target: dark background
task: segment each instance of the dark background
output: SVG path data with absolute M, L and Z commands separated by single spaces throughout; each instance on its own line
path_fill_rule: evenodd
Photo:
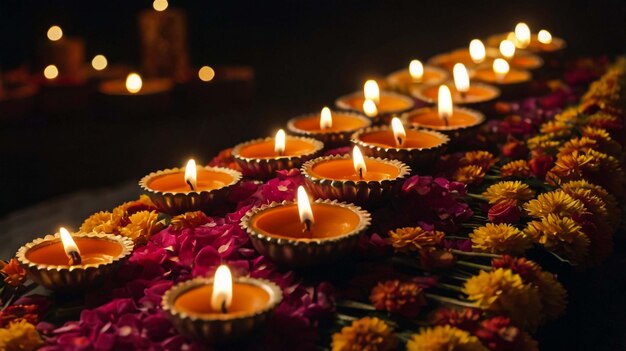
M 153 170 L 182 165 L 191 155 L 201 162 L 207 162 L 220 150 L 247 139 L 271 134 L 289 118 L 331 104 L 337 96 L 360 88 L 365 79 L 400 68 L 413 58 L 426 59 L 435 54 L 467 44 L 471 39 L 512 29 L 517 22 L 525 20 L 533 31 L 544 28 L 568 40 L 568 55 L 614 55 L 623 53 L 626 40 L 626 0 L 577 1 L 465 1 L 461 2 L 401 0 L 393 1 L 173 1 L 169 7 L 187 10 L 191 60 L 196 65 L 244 64 L 252 66 L 256 73 L 256 93 L 252 101 L 233 110 L 200 112 L 181 107 L 171 112 L 140 118 L 120 118 L 102 113 L 102 105 L 94 104 L 58 116 L 41 109 L 17 123 L 0 124 L 0 216 L 61 194 L 117 184 L 127 180 L 136 180 Z M 0 0 L 0 66 L 4 71 L 25 64 L 36 69 L 37 46 L 51 24 L 59 24 L 67 35 L 83 37 L 86 42 L 86 60 L 98 53 L 106 54 L 110 64 L 124 64 L 138 68 L 140 59 L 137 14 L 142 10 L 151 8 L 152 1 L 58 1 Z M 567 317 L 542 329 L 539 335 L 544 350 L 622 350 L 626 311 L 623 300 L 624 277 L 620 274 L 626 261 L 618 255 L 604 271 L 575 275 L 579 289 L 573 291 Z

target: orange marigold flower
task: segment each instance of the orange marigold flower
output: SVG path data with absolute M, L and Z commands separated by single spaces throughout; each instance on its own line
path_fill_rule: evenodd
M 133 241 L 140 242 L 146 241 L 153 234 L 162 229 L 162 225 L 159 224 L 158 219 L 158 213 L 155 211 L 140 211 L 130 216 L 129 219 L 130 223 L 121 229 L 120 234 L 127 237 L 131 238 Z
M 501 176 L 503 178 L 527 178 L 531 176 L 532 172 L 529 165 L 527 161 L 522 159 L 520 160 L 512 161 L 502 166 L 500 170 Z
M 437 326 L 429 328 L 422 328 L 418 334 L 413 334 L 409 340 L 406 347 L 407 351 L 487 351 L 488 349 L 481 343 L 477 337 L 472 335 L 468 332 L 449 325 Z
M 417 283 L 413 282 L 401 282 L 397 280 L 390 280 L 392 281 L 380 282 L 373 289 L 370 295 L 370 300 L 376 309 L 395 313 L 410 318 L 416 317 L 424 306 L 426 306 L 426 299 L 423 291 Z
M 527 201 L 533 198 L 535 193 L 528 185 L 523 183 L 520 181 L 503 181 L 498 183 L 494 184 L 487 188 L 483 195 L 488 200 L 490 204 L 495 204 L 504 200 L 515 199 L 518 203 Z
M 474 302 L 477 307 L 496 313 L 501 313 L 508 316 L 519 325 L 526 328 L 535 329 L 542 319 L 541 304 L 539 290 L 533 285 L 524 283 L 520 275 L 516 274 L 510 269 L 499 268 L 488 272 L 482 271 L 477 275 L 467 280 L 464 286 L 464 292 L 468 295 L 468 299 Z
M 555 120 L 553 121 L 549 121 L 542 124 L 540 128 L 540 132 L 544 134 L 552 134 L 556 137 L 561 138 L 570 136 L 573 128 L 573 124 L 571 123 Z
M 378 351 L 391 351 L 396 349 L 398 345 L 398 341 L 391 328 L 382 320 L 375 317 L 366 317 L 353 321 L 352 326 L 347 326 L 342 328 L 341 332 L 335 333 L 332 337 L 332 351 L 355 351 L 359 350 Z
M 34 325 L 24 320 L 17 320 L 12 322 L 5 328 L 0 328 L 0 350 L 15 351 L 33 351 L 39 348 L 43 344 L 43 340 L 37 331 Z
M 584 233 L 581 226 L 569 217 L 560 217 L 554 214 L 549 214 L 538 221 L 529 222 L 527 228 L 523 231 L 540 244 L 551 250 L 562 257 L 575 263 L 582 263 L 587 259 L 590 244 L 590 240 Z
M 15 287 L 22 285 L 26 281 L 27 277 L 27 273 L 25 269 L 21 267 L 18 261 L 14 257 L 7 263 L 0 261 L 0 265 L 2 266 L 1 272 L 4 277 L 4 281 L 8 284 Z
M 622 130 L 622 122 L 617 116 L 601 112 L 599 112 L 592 115 L 588 117 L 587 123 L 589 126 L 608 130 L 608 129 L 615 130 Z
M 425 230 L 420 227 L 407 227 L 403 228 L 399 228 L 389 232 L 389 241 L 396 251 L 406 253 L 417 251 L 423 248 L 436 246 L 440 244 L 444 238 L 445 234 L 439 231 L 431 231 Z
M 578 108 L 574 107 L 570 107 L 555 116 L 555 120 L 559 122 L 566 123 L 575 124 L 577 123 L 579 119 L 580 111 Z
M 80 232 L 89 233 L 89 232 L 119 234 L 121 216 L 106 211 L 102 211 L 93 214 L 84 221 L 80 228 Z
M 467 166 L 471 165 L 478 166 L 487 171 L 495 164 L 498 160 L 494 155 L 489 152 L 485 151 L 469 151 L 464 154 L 460 160 L 461 166 Z
M 555 185 L 559 184 L 562 182 L 570 180 L 577 180 L 583 178 L 583 174 L 586 172 L 597 172 L 599 169 L 599 159 L 595 158 L 591 155 L 575 151 L 573 153 L 562 155 L 555 162 L 555 164 L 551 170 L 547 173 L 546 178 L 550 184 Z
M 484 226 L 477 228 L 469 235 L 472 243 L 472 247 L 483 252 L 520 255 L 532 246 L 532 240 L 528 236 L 516 228 L 509 224 L 495 224 L 489 223 Z
M 600 215 L 606 215 L 609 222 L 613 228 L 617 228 L 621 219 L 621 212 L 618 206 L 617 200 L 602 187 L 591 183 L 585 180 L 579 180 L 577 181 L 571 181 L 561 185 L 561 189 L 572 197 L 581 201 L 585 204 L 586 208 L 593 213 Z
M 185 228 L 195 228 L 203 225 L 209 223 L 210 219 L 208 216 L 201 211 L 197 211 L 193 212 L 189 212 L 172 217 L 170 224 L 173 228 L 177 230 L 181 230 Z
M 540 134 L 530 138 L 526 140 L 528 148 L 530 151 L 541 149 L 548 153 L 553 154 L 561 144 L 561 141 L 557 140 L 557 136 L 552 133 L 547 134 Z
M 563 191 L 559 189 L 559 190 L 552 191 L 540 194 L 537 198 L 526 203 L 523 207 L 531 217 L 542 218 L 550 214 L 555 214 L 562 217 L 570 217 L 573 215 L 580 215 L 588 213 L 587 210 L 582 202 L 573 198 Z
M 475 165 L 468 165 L 460 168 L 456 170 L 453 176 L 454 180 L 468 185 L 481 183 L 484 179 L 485 173 L 482 167 Z

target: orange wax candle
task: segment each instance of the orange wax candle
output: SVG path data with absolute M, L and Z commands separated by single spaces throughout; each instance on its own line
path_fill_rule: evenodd
M 431 148 L 440 145 L 445 142 L 445 140 L 434 134 L 418 130 L 414 130 L 410 129 L 406 130 L 406 136 L 402 146 L 397 146 L 395 137 L 391 129 L 381 130 L 362 134 L 358 137 L 361 141 L 366 143 L 387 148 Z
M 147 187 L 153 190 L 163 192 L 179 193 L 192 192 L 185 180 L 185 174 L 184 170 L 156 176 L 147 183 Z M 197 168 L 197 185 L 193 191 L 208 191 L 221 188 L 233 183 L 234 179 L 233 176 L 227 173 L 212 170 L 208 170 L 201 168 Z
M 102 94 L 109 95 L 121 95 L 125 96 L 136 95 L 149 95 L 165 93 L 170 91 L 173 86 L 172 80 L 165 78 L 156 78 L 152 79 L 143 79 L 141 89 L 135 93 L 130 93 L 126 86 L 126 79 L 111 80 L 103 82 L 100 86 L 99 90 Z
M 520 70 L 512 69 L 500 80 L 492 68 L 485 68 L 475 71 L 475 78 L 482 81 L 499 85 L 516 84 L 530 81 L 532 77 L 531 73 L 524 70 Z
M 365 158 L 367 171 L 363 180 L 361 179 L 355 170 L 352 159 L 330 159 L 315 163 L 311 168 L 310 175 L 320 178 L 345 181 L 378 181 L 395 179 L 400 175 L 401 171 L 398 167 L 372 158 Z
M 79 249 L 81 258 L 81 262 L 80 266 L 84 265 L 110 263 L 123 252 L 123 247 L 118 243 L 113 241 L 93 238 L 87 238 L 75 237 L 74 240 Z M 69 258 L 64 249 L 62 242 L 59 240 L 51 240 L 34 247 L 26 252 L 26 258 L 34 263 L 43 265 L 60 266 L 69 266 Z
M 287 157 L 307 155 L 318 151 L 319 147 L 318 145 L 303 138 L 295 138 L 287 136 L 285 142 L 285 149 L 281 156 L 275 152 L 275 140 L 272 138 L 265 139 L 244 145 L 239 150 L 239 156 L 246 158 L 261 159 L 271 159 L 281 157 Z
M 267 306 L 270 300 L 270 294 L 264 289 L 256 285 L 233 282 L 232 291 L 232 302 L 229 307 L 227 313 L 214 310 L 211 305 L 211 298 L 213 291 L 213 284 L 204 285 L 188 290 L 177 297 L 174 303 L 174 307 L 179 311 L 187 314 L 193 316 L 216 318 L 224 317 L 225 319 L 230 318 L 234 318 L 255 313 L 264 310 Z
M 500 94 L 498 90 L 493 87 L 485 85 L 478 85 L 476 84 L 470 85 L 469 89 L 464 96 L 457 90 L 455 86 L 451 84 L 449 86 L 451 93 L 453 102 L 456 104 L 461 103 L 473 103 L 487 101 L 497 98 Z M 421 88 L 416 96 L 425 98 L 426 102 L 438 102 L 438 94 L 439 86 L 429 86 Z
M 400 71 L 395 72 L 388 76 L 387 81 L 393 86 L 403 86 L 413 84 L 438 84 L 447 78 L 447 74 L 443 71 L 439 69 L 427 66 L 425 66 L 422 78 L 418 81 L 414 80 L 410 73 L 408 69 L 398 70 Z
M 437 109 L 433 108 L 419 109 L 416 113 L 413 113 L 408 116 L 408 123 L 415 125 L 437 130 L 445 130 L 454 129 L 458 127 L 467 127 L 479 124 L 482 120 L 478 116 L 458 108 L 455 108 L 452 115 L 448 119 L 448 125 L 446 126 L 445 122 L 439 115 Z
M 332 111 L 332 123 L 331 127 L 323 129 L 320 128 L 320 119 L 319 115 L 310 115 L 312 116 L 294 119 L 293 126 L 298 129 L 314 133 L 331 133 L 355 130 L 369 126 L 370 124 L 367 119 L 359 117 L 354 114 L 338 112 Z
M 382 91 L 380 94 L 379 101 L 376 105 L 379 114 L 387 114 L 400 112 L 411 108 L 415 105 L 412 99 L 403 95 Z M 362 111 L 365 99 L 364 95 L 361 93 L 342 97 L 337 100 L 337 105 L 342 108 L 347 108 L 353 110 Z
M 273 237 L 301 240 L 305 241 L 338 237 L 353 233 L 360 223 L 361 219 L 358 214 L 348 208 L 326 203 L 311 203 L 313 215 L 315 219 L 310 231 L 303 231 L 304 226 L 300 220 L 297 204 L 290 204 L 271 208 L 257 214 L 251 218 L 250 225 L 254 230 L 262 234 Z

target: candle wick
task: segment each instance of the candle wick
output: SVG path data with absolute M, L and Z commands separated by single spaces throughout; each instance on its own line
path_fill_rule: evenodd
M 402 146 L 404 141 L 402 137 L 400 136 L 398 136 L 397 139 L 397 146 Z
M 359 169 L 359 176 L 362 181 L 363 178 L 363 169 L 361 166 Z
M 312 221 L 311 220 L 307 218 L 308 219 L 304 219 L 303 223 L 305 227 L 304 230 L 307 233 L 311 231 L 312 223 Z
M 221 307 L 221 312 L 224 313 L 228 313 L 228 310 L 226 304 L 226 300 L 225 298 L 222 302 Z
M 81 264 L 82 260 L 82 259 L 78 251 L 71 251 L 67 253 L 70 259 L 69 263 L 71 264 L 69 265 L 77 265 Z
M 450 126 L 449 125 L 448 116 L 447 114 L 444 114 L 443 117 L 444 122 L 446 127 Z
M 461 90 L 460 95 L 461 99 L 464 100 L 466 99 L 467 93 L 468 92 L 462 91 Z
M 194 191 L 195 190 L 193 185 L 190 180 L 187 180 L 186 182 L 189 186 L 191 190 L 192 191 Z

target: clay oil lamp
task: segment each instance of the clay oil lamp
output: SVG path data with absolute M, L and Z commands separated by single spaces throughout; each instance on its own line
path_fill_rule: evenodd
M 285 134 L 284 130 L 280 129 L 274 138 L 262 138 L 253 140 L 236 145 L 233 149 L 232 153 L 235 160 L 238 165 L 243 171 L 244 176 L 256 179 L 266 180 L 274 177 L 277 170 L 296 168 L 300 167 L 303 163 L 319 154 L 324 149 L 324 144 L 320 141 L 309 137 L 289 136 Z
M 359 236 L 366 231 L 370 224 L 370 217 L 369 213 L 354 205 L 330 200 L 317 200 L 311 203 L 304 187 L 300 186 L 297 191 L 297 202 L 290 202 L 274 203 L 255 208 L 248 212 L 241 222 L 242 228 L 248 233 L 253 245 L 258 252 L 281 264 L 293 267 L 308 267 L 329 264 L 348 255 L 356 246 Z
M 340 97 L 335 102 L 336 107 L 340 109 L 362 112 L 367 116 L 371 118 L 374 124 L 388 124 L 393 116 L 409 110 L 413 108 L 415 104 L 411 97 L 390 91 L 381 91 L 376 81 L 372 80 L 368 80 L 364 85 L 364 92 L 358 92 Z
M 161 170 L 148 174 L 140 180 L 139 185 L 160 211 L 173 215 L 198 210 L 209 212 L 224 202 L 233 186 L 239 182 L 242 177 L 240 172 L 228 168 L 204 166 L 197 167 L 194 159 L 190 159 L 185 168 L 176 168 Z
M 532 80 L 532 75 L 528 70 L 515 69 L 511 69 L 509 63 L 504 59 L 498 58 L 493 61 L 493 63 L 491 67 L 484 66 L 475 72 L 475 79 L 490 84 L 496 85 L 500 90 L 503 97 L 508 98 L 516 97 L 524 94 L 529 87 Z
M 255 331 L 263 327 L 282 300 L 282 291 L 277 285 L 267 280 L 245 277 L 233 278 L 229 269 L 226 265 L 222 265 L 217 268 L 214 278 L 196 278 L 179 283 L 168 290 L 163 296 L 162 305 L 163 310 L 179 332 L 184 335 L 193 339 L 210 344 L 225 344 L 234 342 L 244 339 Z
M 16 257 L 33 281 L 50 290 L 62 292 L 78 292 L 100 285 L 128 259 L 134 248 L 132 240 L 122 236 L 105 233 L 76 233 L 72 235 L 64 228 L 60 228 L 59 233 L 36 239 L 20 248 L 17 252 Z
M 419 60 L 412 60 L 407 68 L 396 71 L 387 76 L 386 80 L 389 86 L 393 89 L 403 93 L 410 93 L 415 88 L 424 85 L 438 85 L 444 82 L 449 76 L 447 72 L 443 69 L 428 65 L 424 66 Z
M 440 67 L 450 72 L 452 72 L 454 65 L 461 62 L 463 64 L 471 69 L 481 64 L 486 64 L 491 62 L 498 54 L 497 49 L 485 47 L 482 41 L 478 39 L 473 39 L 467 48 L 460 48 L 447 53 L 440 54 L 433 57 L 428 61 L 429 65 Z
M 328 107 L 324 107 L 319 114 L 313 113 L 293 118 L 289 121 L 287 126 L 289 131 L 296 135 L 314 138 L 323 142 L 326 148 L 330 148 L 348 145 L 350 142 L 350 136 L 355 132 L 359 130 L 370 126 L 372 121 L 369 118 L 357 113 L 348 111 L 331 111 Z

